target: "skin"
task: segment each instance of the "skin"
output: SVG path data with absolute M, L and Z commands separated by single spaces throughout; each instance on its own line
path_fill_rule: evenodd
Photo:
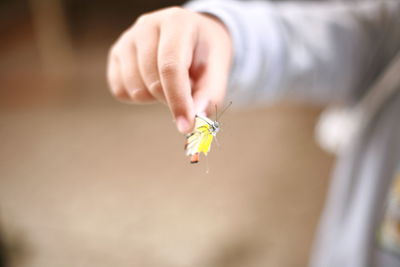
M 184 134 L 193 130 L 195 114 L 210 114 L 214 109 L 215 104 L 220 104 L 224 99 L 232 57 L 232 43 L 231 38 L 223 23 L 214 17 L 204 14 L 193 12 L 177 6 L 141 15 L 132 26 L 122 33 L 110 50 L 108 59 L 107 76 L 109 85 L 112 93 L 116 98 L 125 102 L 142 104 L 158 101 L 166 104 L 169 108 L 179 131 Z

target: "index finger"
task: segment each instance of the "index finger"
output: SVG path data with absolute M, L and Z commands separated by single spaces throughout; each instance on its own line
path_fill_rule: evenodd
M 193 55 L 195 40 L 195 28 L 189 24 L 180 21 L 176 17 L 173 21 L 169 21 L 161 25 L 159 46 L 158 51 L 158 68 L 162 86 L 170 109 L 177 123 L 178 130 L 183 133 L 187 133 L 192 129 L 194 121 L 194 108 L 189 72 L 190 67 Z

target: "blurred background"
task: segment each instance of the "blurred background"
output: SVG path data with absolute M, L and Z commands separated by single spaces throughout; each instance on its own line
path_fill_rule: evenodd
M 214 145 L 210 154 L 197 165 L 190 165 L 183 151 L 184 137 L 177 132 L 167 108 L 159 104 L 140 106 L 121 104 L 108 93 L 105 77 L 107 50 L 122 31 L 132 24 L 140 13 L 167 6 L 182 4 L 182 1 L 154 0 L 139 1 L 39 0 L 0 0 L 0 267 L 129 266 L 158 267 L 269 267 L 306 266 L 313 236 L 324 200 L 333 158 L 320 150 L 313 140 L 313 128 L 320 110 L 316 107 L 283 103 L 262 109 L 237 111 L 230 109 L 222 119 L 222 131 L 218 137 L 220 145 Z

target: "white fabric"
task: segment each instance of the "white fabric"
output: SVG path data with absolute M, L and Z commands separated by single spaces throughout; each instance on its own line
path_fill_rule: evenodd
M 400 48 L 400 1 L 396 0 L 378 1 L 284 2 L 211 0 L 189 2 L 186 6 L 192 10 L 209 13 L 219 18 L 227 27 L 233 39 L 234 55 L 234 62 L 230 78 L 229 100 L 246 105 L 266 104 L 284 98 L 297 99 L 320 103 L 354 103 L 362 97 L 377 77 L 381 74 Z M 376 234 L 384 209 L 384 203 L 387 191 L 400 158 L 400 128 L 399 124 L 400 104 L 400 97 L 398 93 L 382 102 L 368 125 L 360 135 L 340 158 L 333 179 L 326 207 L 322 218 L 310 265 L 314 267 L 335 267 L 400 266 L 400 260 L 393 257 L 382 257 L 376 244 Z

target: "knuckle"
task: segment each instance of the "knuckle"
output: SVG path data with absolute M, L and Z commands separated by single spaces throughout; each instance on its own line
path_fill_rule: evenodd
M 133 24 L 136 25 L 145 25 L 151 21 L 152 17 L 152 15 L 147 13 L 144 14 L 138 17 L 135 23 Z
M 124 53 L 126 51 L 123 51 L 129 47 L 132 47 L 133 43 L 132 39 L 130 38 L 128 38 L 128 33 L 126 32 L 125 31 L 111 47 L 110 49 L 109 56 L 117 56 Z
M 122 100 L 126 98 L 125 92 L 122 90 L 111 90 L 111 94 L 117 99 Z
M 177 75 L 181 69 L 180 64 L 176 61 L 167 61 L 163 63 L 162 63 L 160 67 L 160 75 L 164 76 L 165 77 L 169 77 Z
M 131 89 L 141 89 L 141 88 L 140 84 L 136 76 L 129 73 L 125 73 L 124 78 L 124 82 L 127 88 Z
M 125 93 L 124 88 L 114 81 L 109 81 L 109 86 L 111 95 L 118 99 L 123 99 L 125 97 Z
M 165 10 L 165 14 L 167 19 L 174 18 L 174 19 L 185 16 L 187 11 L 183 8 L 178 6 L 174 6 Z
M 131 103 L 145 103 L 152 102 L 156 99 L 145 89 L 140 89 L 135 91 L 135 93 L 131 94 L 130 93 L 129 99 Z
M 134 38 L 134 28 L 130 28 L 128 29 L 122 33 L 118 41 L 119 45 L 123 46 L 127 46 L 126 45 L 133 42 Z
M 129 100 L 134 103 L 139 103 L 141 99 L 140 100 L 139 94 L 131 94 L 133 93 L 129 94 Z M 137 89 L 140 90 L 142 89 Z
M 149 91 L 154 95 L 155 94 L 159 96 L 163 95 L 164 93 L 163 94 L 163 89 L 160 81 L 154 81 L 156 82 L 152 82 L 148 87 Z
M 135 71 L 134 73 L 135 70 L 131 68 L 126 68 L 122 75 L 122 77 L 123 83 L 125 88 L 129 91 L 140 90 L 145 89 L 145 87 L 140 77 Z
M 180 115 L 184 115 L 186 114 L 186 110 L 185 109 L 182 105 L 176 103 L 172 103 L 174 104 L 170 105 L 170 108 L 175 117 L 182 116 Z
M 121 81 L 124 85 L 125 88 L 130 89 L 139 88 L 141 84 L 140 79 L 141 79 L 138 74 L 134 65 L 127 61 L 123 61 L 121 65 L 121 71 L 120 78 L 121 76 Z
M 108 57 L 109 59 L 110 60 L 115 57 L 117 56 L 119 48 L 118 50 L 118 46 L 117 43 L 114 43 L 110 48 Z

